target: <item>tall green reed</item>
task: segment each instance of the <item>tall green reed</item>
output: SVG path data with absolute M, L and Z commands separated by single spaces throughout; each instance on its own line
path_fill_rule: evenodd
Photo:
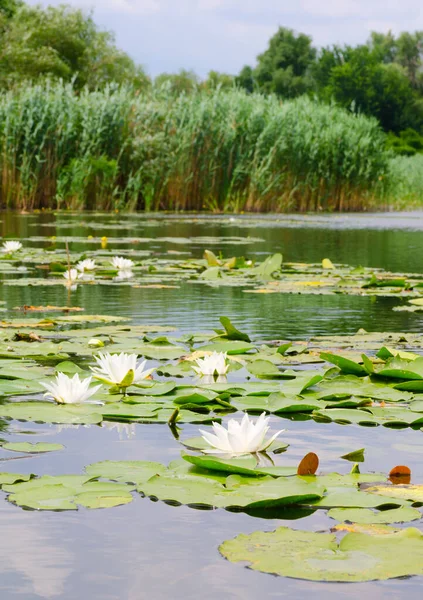
M 306 98 L 283 102 L 275 98 L 233 90 L 200 91 L 194 94 L 175 97 L 165 86 L 140 95 L 129 88 L 111 86 L 101 91 L 75 93 L 71 85 L 45 84 L 0 94 L 0 201 L 3 206 L 20 209 L 49 208 L 70 208 L 146 210 L 281 211 L 334 210 L 361 210 L 385 200 L 392 170 L 390 155 L 385 149 L 385 140 L 376 120 L 347 112 L 335 106 L 323 105 Z

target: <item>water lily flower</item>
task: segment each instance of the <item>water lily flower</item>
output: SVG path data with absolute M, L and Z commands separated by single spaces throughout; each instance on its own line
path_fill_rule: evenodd
M 2 251 L 6 253 L 13 253 L 20 250 L 22 246 L 21 242 L 17 241 L 7 241 L 3 243 Z
M 77 372 L 72 378 L 63 373 L 59 372 L 56 377 L 56 381 L 49 383 L 45 382 L 41 382 L 44 387 L 48 390 L 45 396 L 53 398 L 58 404 L 78 404 L 86 402 L 101 388 L 101 385 L 89 388 L 92 380 L 91 376 L 83 380 L 80 379 Z
M 105 345 L 103 341 L 97 338 L 91 338 L 88 342 L 88 346 L 93 348 L 98 347 L 96 348 L 103 347 Z
M 81 274 L 77 269 L 73 268 L 66 270 L 63 274 L 63 276 L 66 280 L 66 285 L 73 285 L 78 281 L 76 280 L 81 279 Z
M 192 366 L 193 370 L 199 375 L 225 375 L 229 367 L 226 363 L 227 354 L 222 352 L 213 352 L 211 355 L 207 356 L 203 359 L 198 359 L 195 361 L 198 366 Z
M 76 266 L 76 269 L 82 273 L 91 271 L 95 270 L 96 266 L 96 264 L 94 260 L 90 259 L 84 259 L 86 260 L 79 261 Z
M 272 443 L 284 430 L 280 430 L 268 440 L 264 439 L 269 429 L 269 419 L 264 411 L 255 423 L 250 419 L 248 414 L 245 414 L 242 420 L 238 421 L 234 419 L 229 420 L 227 429 L 217 423 L 213 423 L 213 433 L 201 430 L 202 438 L 212 447 L 205 452 L 213 454 L 241 455 L 251 453 L 264 452 Z
M 120 271 L 122 270 L 125 271 L 131 271 L 135 264 L 132 260 L 117 256 L 118 257 L 114 257 L 111 261 L 112 266 L 116 269 Z
M 143 370 L 146 364 L 146 360 L 137 362 L 137 354 L 127 354 L 122 352 L 121 354 L 99 353 L 99 355 L 94 357 L 98 366 L 90 368 L 94 372 L 94 377 L 110 385 L 118 386 L 120 388 L 126 388 L 131 385 L 139 382 L 148 378 L 155 369 Z

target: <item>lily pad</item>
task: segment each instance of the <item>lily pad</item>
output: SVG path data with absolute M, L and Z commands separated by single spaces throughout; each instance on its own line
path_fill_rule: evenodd
M 247 562 L 251 569 L 276 575 L 316 581 L 357 582 L 379 580 L 423 574 L 423 534 L 415 528 L 405 529 L 399 532 L 387 533 L 380 535 L 370 535 L 362 533 L 349 533 L 338 543 L 335 535 L 292 530 L 284 526 L 273 532 L 256 532 L 248 535 L 242 534 L 232 540 L 224 542 L 219 549 L 222 555 L 232 562 Z
M 255 508 L 312 502 L 323 495 L 324 488 L 315 483 L 307 483 L 296 477 L 282 477 L 275 479 L 270 477 L 246 478 L 230 475 L 225 484 L 192 475 L 180 474 L 169 471 L 164 474 L 154 476 L 147 482 L 139 486 L 138 490 L 150 497 L 173 503 L 200 506 L 211 506 L 223 508 Z M 233 486 L 233 477 L 236 477 L 237 485 Z
M 352 509 L 350 508 L 333 508 L 328 512 L 328 516 L 341 522 L 346 521 L 353 523 L 364 524 L 383 524 L 404 523 L 421 519 L 422 515 L 420 511 L 411 507 L 403 506 L 399 508 L 388 510 L 375 512 L 369 509 L 361 508 Z
M 140 484 L 148 480 L 154 475 L 162 473 L 166 471 L 166 467 L 160 463 L 149 462 L 145 461 L 102 461 L 86 466 L 85 471 L 91 477 L 97 477 L 123 483 L 127 483 Z
M 95 412 L 94 405 L 57 405 L 52 403 L 35 401 L 33 402 L 16 402 L 0 405 L 0 417 L 4 417 L 18 420 L 51 423 L 74 424 L 96 424 L 102 421 L 102 414 Z
M 62 444 L 54 443 L 47 443 L 39 442 L 35 443 L 23 442 L 8 442 L 1 445 L 3 449 L 16 452 L 29 453 L 33 454 L 38 453 L 43 453 L 61 450 L 65 448 Z
M 131 487 L 125 484 L 107 482 L 91 481 L 90 477 L 78 476 L 67 476 L 56 477 L 44 476 L 40 478 L 31 480 L 23 484 L 10 485 L 3 488 L 10 493 L 8 500 L 13 503 L 24 508 L 30 508 L 38 510 L 76 510 L 79 505 L 88 508 L 107 508 L 124 504 L 132 501 Z
M 380 485 L 368 488 L 366 491 L 370 494 L 376 494 L 382 496 L 387 496 L 404 500 L 408 500 L 414 503 L 423 504 L 423 485 L 413 485 L 410 484 L 406 485 Z

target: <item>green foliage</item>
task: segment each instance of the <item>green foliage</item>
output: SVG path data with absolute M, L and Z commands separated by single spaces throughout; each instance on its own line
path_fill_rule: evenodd
M 402 130 L 398 136 L 390 132 L 387 137 L 387 148 L 394 151 L 397 154 L 404 156 L 413 156 L 416 154 L 423 152 L 423 136 L 416 131 L 410 128 L 403 131 Z
M 297 34 L 290 29 L 280 28 L 270 41 L 268 49 L 257 57 L 257 66 L 253 69 L 246 65 L 236 79 L 238 86 L 250 92 L 257 89 L 266 93 L 274 93 L 285 98 L 293 98 L 306 93 L 316 95 L 322 100 L 329 103 L 333 101 L 347 109 L 376 117 L 387 132 L 392 131 L 396 133 L 408 128 L 423 132 L 423 77 L 422 73 L 423 57 L 423 32 L 401 33 L 397 38 L 390 32 L 384 35 L 373 31 L 367 44 L 355 47 L 334 45 L 317 51 L 312 45 L 312 38 L 302 33 Z M 404 148 L 403 153 L 412 154 L 409 150 Z
M 390 198 L 394 199 L 394 207 L 399 208 L 408 207 L 413 205 L 420 206 L 423 199 L 423 154 L 416 154 L 413 156 L 397 156 L 390 161 L 390 181 L 389 192 Z
M 253 70 L 251 66 L 245 65 L 239 74 L 235 79 L 236 85 L 247 92 L 252 93 L 254 90 L 255 85 L 254 80 L 254 75 Z
M 71 85 L 47 83 L 0 95 L 1 199 L 3 205 L 27 208 L 43 207 L 168 209 L 257 210 L 295 210 L 357 208 L 378 197 L 381 177 L 386 177 L 389 163 L 384 137 L 375 120 L 303 98 L 281 104 L 275 96 L 265 97 L 235 89 L 198 90 L 190 94 L 175 94 L 165 85 L 138 96 L 130 87 L 107 86 L 101 91 L 82 90 L 76 95 Z
M 176 95 L 179 95 L 183 93 L 188 94 L 194 92 L 198 87 L 200 80 L 194 72 L 181 69 L 179 73 L 173 74 L 163 73 L 157 77 L 154 82 L 155 87 L 164 89 L 169 93 Z
M 297 34 L 292 30 L 281 27 L 271 39 L 267 50 L 257 58 L 258 63 L 253 75 L 259 88 L 266 92 L 274 92 L 279 95 L 290 98 L 298 96 L 306 92 L 310 88 L 310 83 L 307 78 L 307 73 L 316 55 L 316 50 L 311 46 L 312 38 L 304 34 Z M 244 71 L 244 80 L 246 74 Z
M 207 90 L 211 90 L 224 89 L 228 90 L 234 87 L 235 79 L 233 76 L 225 73 L 220 73 L 213 70 L 208 73 L 207 79 L 202 83 L 202 88 Z
M 112 81 L 132 83 L 138 86 L 147 85 L 147 78 L 141 68 L 137 67 L 129 57 L 115 46 L 113 35 L 108 32 L 99 30 L 90 15 L 65 5 L 44 8 L 15 4 L 10 0 L 2 11 L 8 18 L 3 26 L 0 61 L 0 86 L 9 87 L 27 80 L 36 80 L 42 77 L 59 78 L 65 81 L 74 81 L 74 86 L 80 89 L 86 85 L 93 89 Z

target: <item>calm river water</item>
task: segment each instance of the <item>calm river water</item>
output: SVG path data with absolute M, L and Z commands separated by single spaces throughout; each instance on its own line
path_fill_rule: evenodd
M 57 513 L 25 511 L 9 504 L 0 491 L 0 529 L 3 537 L 0 547 L 0 599 L 5 600 L 33 600 L 40 598 L 63 600 L 215 599 L 244 600 L 281 598 L 298 599 L 366 599 L 421 598 L 422 578 L 360 584 L 318 584 L 260 574 L 225 561 L 218 553 L 218 544 L 239 534 L 262 530 L 270 531 L 283 524 L 313 531 L 326 530 L 333 524 L 321 510 L 299 522 L 259 519 L 222 510 L 201 511 L 149 501 L 137 495 L 131 504 L 108 510 L 84 510 Z M 319 262 L 326 257 L 337 263 L 379 267 L 395 271 L 423 273 L 423 212 L 375 215 L 224 217 L 109 215 L 78 214 L 0 215 L 0 235 L 25 238 L 25 245 L 46 245 L 40 236 L 55 236 L 68 238 L 72 249 L 92 248 L 87 236 L 107 236 L 112 249 L 132 247 L 132 238 L 154 238 L 136 247 L 159 253 L 170 250 L 201 256 L 205 248 L 254 258 L 281 251 L 286 261 Z M 137 323 L 173 325 L 183 332 L 209 331 L 218 325 L 218 317 L 224 314 L 255 339 L 305 339 L 314 334 L 352 334 L 362 327 L 369 331 L 422 331 L 423 314 L 391 311 L 398 300 L 366 297 L 245 294 L 238 288 L 212 288 L 186 284 L 177 289 L 137 289 L 125 287 L 79 286 L 73 298 L 74 304 L 85 308 L 88 314 L 113 314 L 131 317 Z M 130 439 L 115 430 L 95 426 L 75 428 L 12 421 L 1 436 L 16 442 L 24 439 L 64 443 L 65 451 L 3 463 L 5 470 L 43 474 L 79 473 L 88 464 L 100 460 L 154 460 L 166 463 L 180 456 L 180 447 L 164 425 L 137 424 Z M 423 440 L 421 431 L 399 430 L 285 421 L 287 429 L 284 439 L 292 445 L 284 464 L 294 464 L 311 449 L 318 453 L 327 470 L 339 468 L 339 456 L 347 449 L 366 448 L 365 471 L 382 470 L 404 462 L 412 468 L 415 482 L 423 483 Z M 7 316 L 16 316 L 12 309 L 23 304 L 60 305 L 67 303 L 65 286 L 32 288 L 0 286 L 0 300 L 6 300 Z M 204 237 L 250 236 L 264 240 L 236 247 L 215 243 L 209 247 Z M 199 238 L 187 247 L 178 240 L 154 241 L 161 238 Z M 184 425 L 184 434 L 197 435 L 197 426 Z

